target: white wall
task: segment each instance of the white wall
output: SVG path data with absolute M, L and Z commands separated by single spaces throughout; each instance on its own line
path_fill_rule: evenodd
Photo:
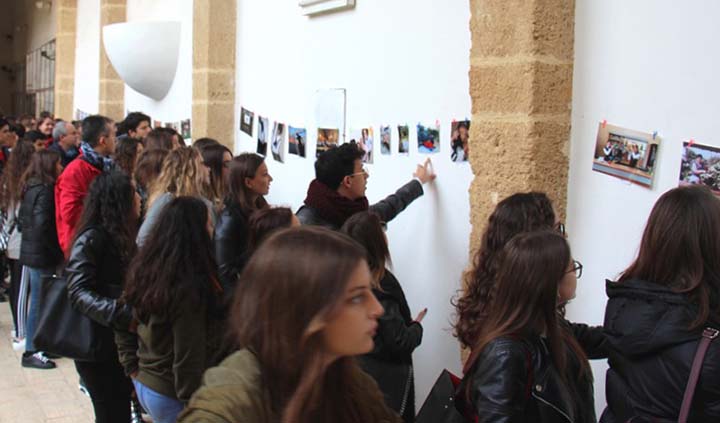
M 100 0 L 77 0 L 77 21 L 75 67 L 74 99 L 72 120 L 76 118 L 75 114 L 78 109 L 84 112 L 93 114 L 99 111 L 99 79 L 100 57 Z M 67 119 L 72 117 L 64 117 Z
M 615 277 L 629 265 L 635 256 L 645 223 L 653 204 L 662 193 L 677 186 L 683 142 L 692 137 L 700 143 L 720 146 L 717 121 L 720 110 L 720 85 L 716 70 L 720 64 L 720 52 L 712 47 L 720 37 L 720 28 L 715 24 L 720 12 L 720 3 L 710 0 L 696 0 L 680 3 L 670 0 L 642 0 L 635 1 L 608 0 L 600 2 L 582 1 L 576 3 L 574 79 L 572 113 L 571 157 L 567 223 L 574 254 L 586 266 L 578 287 L 578 298 L 569 308 L 570 318 L 598 324 L 602 323 L 606 301 L 604 279 Z M 604 119 L 613 124 L 649 132 L 657 131 L 662 138 L 654 188 L 647 189 L 592 171 L 591 166 L 598 123 Z M 605 362 L 594 364 L 598 410 L 604 406 Z
M 467 264 L 470 228 L 468 190 L 472 175 L 468 164 L 453 164 L 449 158 L 449 121 L 470 116 L 469 78 L 470 10 L 468 1 L 438 2 L 434 0 L 359 1 L 356 10 L 314 18 L 303 17 L 295 1 L 277 0 L 238 0 L 237 83 L 237 115 L 242 106 L 275 120 L 296 126 L 307 126 L 310 141 L 307 159 L 286 155 L 286 164 L 281 164 L 268 157 L 267 162 L 274 180 L 268 200 L 273 204 L 300 207 L 305 196 L 307 185 L 314 176 L 314 93 L 317 89 L 343 87 L 348 89 L 347 112 L 348 129 L 372 125 L 376 135 L 375 165 L 367 165 L 370 173 L 368 196 L 371 202 L 379 201 L 409 180 L 416 164 L 425 158 L 412 145 L 409 157 L 379 155 L 378 133 L 380 124 L 411 124 L 411 145 L 418 121 L 443 123 L 441 152 L 433 157 L 439 180 L 426 188 L 426 193 L 390 224 L 388 234 L 396 274 L 404 288 L 414 314 L 428 306 L 423 343 L 414 355 L 419 406 L 443 366 L 460 373 L 460 347 L 450 331 L 452 308 L 449 301 L 458 288 L 461 272 Z M 255 150 L 255 140 L 238 131 L 235 153 Z
M 141 111 L 151 116 L 152 120 L 159 120 L 163 122 L 178 122 L 191 117 L 192 111 L 192 60 L 193 40 L 192 36 L 193 16 L 193 0 L 127 0 L 127 21 L 179 21 L 181 25 L 180 50 L 177 70 L 173 84 L 165 98 L 159 101 L 154 100 L 139 93 L 125 85 L 125 109 L 131 111 Z M 137 48 L 137 53 L 149 61 L 153 60 L 152 56 L 142 51 L 144 47 L 140 44 Z

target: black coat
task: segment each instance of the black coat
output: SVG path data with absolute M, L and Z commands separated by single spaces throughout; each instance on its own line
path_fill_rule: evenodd
M 637 280 L 631 280 L 621 283 L 607 282 L 606 289 L 609 300 L 607 304 L 604 327 L 610 345 L 609 368 L 606 379 L 606 395 L 608 405 L 601 418 L 602 422 L 624 422 L 634 415 L 676 421 L 678 416 L 691 367 L 703 328 L 709 326 L 719 329 L 718 325 L 709 322 L 695 330 L 689 330 L 690 324 L 697 315 L 697 310 L 686 294 L 676 293 L 661 285 Z M 704 361 L 688 422 L 720 422 L 720 341 L 715 340 L 711 344 Z
M 77 238 L 72 246 L 68 263 L 65 270 L 68 278 L 68 294 L 73 308 L 86 315 L 98 325 L 100 336 L 104 351 L 117 351 L 114 339 L 113 329 L 128 331 L 132 317 L 131 308 L 117 301 L 122 293 L 124 279 L 126 272 L 126 263 L 122 260 L 108 232 L 98 227 L 92 227 L 84 230 Z
M 59 245 L 55 221 L 55 211 L 54 184 L 43 183 L 39 181 L 30 179 L 19 210 L 19 226 L 22 236 L 20 255 L 20 262 L 26 266 L 43 269 L 55 267 L 61 263 L 64 257 Z
M 384 278 L 380 282 L 381 290 L 373 289 L 373 293 L 384 308 L 384 314 L 379 318 L 377 332 L 374 338 L 374 348 L 372 352 L 359 358 L 362 368 L 375 379 L 384 395 L 388 406 L 399 413 L 402 407 L 403 399 L 406 398 L 403 416 L 408 421 L 414 421 L 415 412 L 414 401 L 414 387 L 412 371 L 412 353 L 422 342 L 423 328 L 419 323 L 413 321 L 404 293 L 399 283 L 392 273 L 386 270 Z
M 246 255 L 248 246 L 248 241 L 249 231 L 248 222 L 249 216 L 235 203 L 226 204 L 226 205 L 219 217 L 215 229 L 214 239 L 215 249 L 215 256 L 217 261 L 220 281 L 227 296 L 231 296 L 237 283 L 238 277 L 247 259 Z

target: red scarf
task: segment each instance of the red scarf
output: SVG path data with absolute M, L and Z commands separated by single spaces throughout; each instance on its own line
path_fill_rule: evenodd
M 304 202 L 307 206 L 316 210 L 320 217 L 338 227 L 342 226 L 345 221 L 354 214 L 360 212 L 369 210 L 369 204 L 367 198 L 363 197 L 353 200 L 343 196 L 317 180 L 313 180 L 310 184 L 308 189 L 307 196 Z

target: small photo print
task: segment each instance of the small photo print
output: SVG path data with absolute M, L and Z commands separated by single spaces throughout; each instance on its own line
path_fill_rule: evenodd
M 304 158 L 306 155 L 307 133 L 305 128 L 296 128 L 289 125 L 288 132 L 288 146 L 289 154 L 297 155 Z
M 253 127 L 254 113 L 244 108 L 241 108 L 240 127 L 241 131 L 246 133 L 247 135 L 252 136 Z
M 660 140 L 659 136 L 654 138 L 652 134 L 624 128 L 601 122 L 599 124 L 593 163 L 593 170 L 613 176 L 648 188 L 652 187 L 656 161 Z
M 363 128 L 358 130 L 354 130 L 350 132 L 350 143 L 355 142 L 358 146 L 364 153 L 362 158 L 362 162 L 365 163 L 372 164 L 373 162 L 374 147 L 373 142 L 373 128 Z
M 716 196 L 720 196 L 720 148 L 685 142 L 683 143 L 684 149 L 681 164 L 681 168 L 679 186 L 693 185 L 704 185 L 709 187 Z
M 438 153 L 440 150 L 440 139 L 439 135 L 440 131 L 439 123 L 434 126 L 425 126 L 418 123 L 417 128 L 418 149 L 419 153 L 427 154 Z
M 180 128 L 180 126 L 179 122 L 166 122 L 164 125 L 165 128 L 170 128 L 174 130 L 179 132 Z
M 386 155 L 391 155 L 391 126 L 381 126 L 380 128 L 381 154 Z
M 322 153 L 338 146 L 339 142 L 339 129 L 322 128 L 318 128 L 317 133 L 317 140 L 316 157 L 319 157 Z
M 258 115 L 258 126 L 257 143 L 257 147 L 256 151 L 258 155 L 266 156 L 267 152 L 267 134 L 269 130 L 269 119 L 265 117 Z
M 400 154 L 407 155 L 409 154 L 409 125 L 398 125 L 398 136 L 399 142 L 398 151 Z
M 184 139 L 190 139 L 191 137 L 191 121 L 190 119 L 186 119 L 182 121 L 181 122 L 181 134 Z
M 465 120 L 463 121 L 453 121 L 451 128 L 451 160 L 454 162 L 466 162 L 469 157 L 469 136 L 470 120 Z
M 284 151 L 285 129 L 285 124 L 279 122 L 275 122 L 273 128 L 272 143 L 271 147 L 273 158 L 280 163 L 284 163 Z

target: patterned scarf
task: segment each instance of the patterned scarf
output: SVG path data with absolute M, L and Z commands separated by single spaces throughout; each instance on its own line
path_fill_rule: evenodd
M 357 212 L 367 211 L 369 207 L 368 199 L 364 197 L 354 200 L 342 196 L 336 191 L 331 189 L 327 186 L 317 180 L 313 180 L 308 189 L 307 196 L 304 202 L 308 206 L 316 210 L 321 217 L 337 227 L 342 226 L 347 219 Z
M 89 163 L 99 169 L 101 169 L 105 172 L 111 171 L 115 169 L 115 164 L 112 158 L 103 156 L 96 152 L 87 142 L 83 141 L 80 146 L 81 153 Z

